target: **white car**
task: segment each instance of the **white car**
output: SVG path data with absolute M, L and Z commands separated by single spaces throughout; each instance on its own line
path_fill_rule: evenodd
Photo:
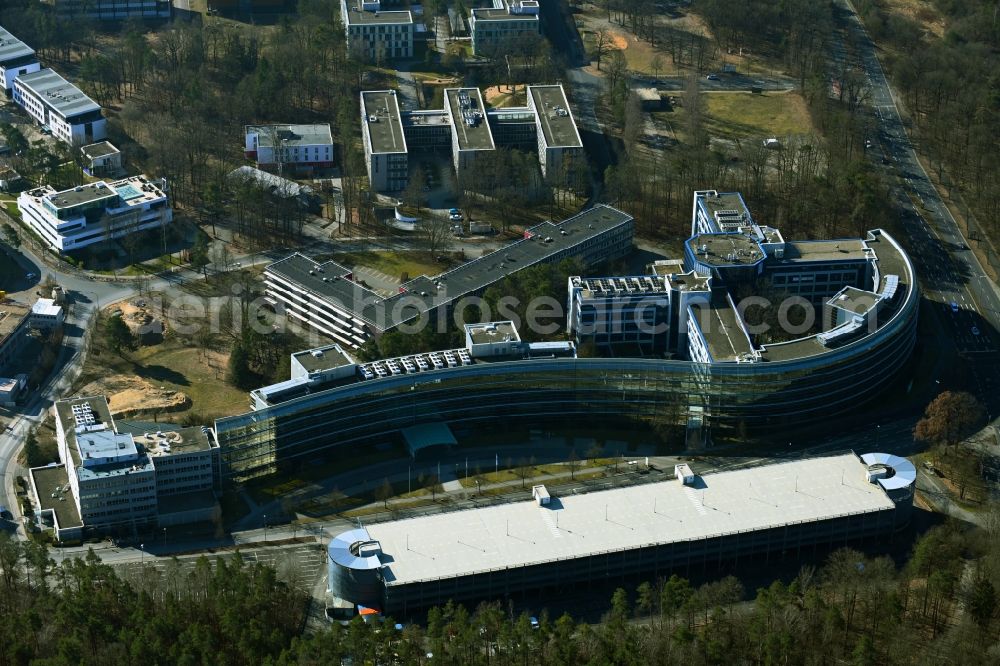
M 450 214 L 449 216 L 449 220 L 457 222 L 462 221 L 464 219 L 463 215 L 459 213 L 454 213 L 456 214 Z

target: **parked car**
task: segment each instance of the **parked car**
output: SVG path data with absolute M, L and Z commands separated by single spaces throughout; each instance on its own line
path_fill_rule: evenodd
M 713 74 L 708 74 L 706 77 L 707 80 L 718 81 L 720 77 L 716 74 L 712 73 Z
M 973 336 L 979 337 L 981 333 L 977 326 L 972 326 L 971 328 L 971 332 Z
M 464 218 L 460 213 L 456 213 L 454 214 L 450 214 L 448 218 L 452 221 L 459 222 L 464 220 Z
M 950 304 L 950 308 L 953 313 L 958 313 L 959 311 L 959 307 L 957 303 L 953 301 Z

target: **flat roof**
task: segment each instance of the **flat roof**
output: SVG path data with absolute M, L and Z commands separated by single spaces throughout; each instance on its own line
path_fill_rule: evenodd
M 7 300 L 0 304 L 0 341 L 4 340 L 16 330 L 31 311 L 30 307 L 11 300 Z
M 245 127 L 245 134 L 258 133 L 258 146 L 271 147 L 272 137 L 276 137 L 284 146 L 303 146 L 333 144 L 330 124 L 275 124 L 273 125 L 249 125 Z
M 393 586 L 577 558 L 653 545 L 692 541 L 848 515 L 894 510 L 894 505 L 880 486 L 866 482 L 866 465 L 854 454 L 794 461 L 702 476 L 695 488 L 672 480 L 592 493 L 555 497 L 544 507 L 528 500 L 513 503 L 366 525 L 369 535 L 380 543 L 385 564 L 381 571 L 390 594 Z
M 100 111 L 101 107 L 74 85 L 67 81 L 52 69 L 43 69 L 36 72 L 20 75 L 17 80 L 54 109 L 58 114 L 68 119 L 78 115 L 95 111 Z
M 653 275 L 641 275 L 637 276 L 609 277 L 600 277 L 586 278 L 573 275 L 570 279 L 574 287 L 581 288 L 583 298 L 602 298 L 611 296 L 618 297 L 665 294 L 670 291 L 665 277 Z
M 473 344 L 487 344 L 511 341 L 519 341 L 520 339 L 518 332 L 511 321 L 503 321 L 499 322 L 492 322 L 477 324 L 467 324 L 465 328 Z
M 310 275 L 308 271 L 319 264 L 299 254 L 295 254 L 268 266 L 266 270 L 274 272 L 306 289 L 344 305 L 365 321 L 383 330 L 412 319 L 422 313 L 471 293 L 477 293 L 506 276 L 543 261 L 631 221 L 630 215 L 604 204 L 599 204 L 558 223 L 544 222 L 526 231 L 526 238 L 433 277 L 421 276 L 402 285 L 403 293 L 384 299 L 376 293 L 347 280 L 336 280 L 327 272 L 330 281 L 324 282 L 320 274 Z
M 363 119 L 369 139 L 373 153 L 406 153 L 407 149 L 401 121 L 401 116 L 396 92 L 391 90 L 382 91 L 365 91 L 361 93 Z
M 699 234 L 686 241 L 691 252 L 698 261 L 713 266 L 749 266 L 762 261 L 765 257 L 764 253 L 757 241 L 746 235 L 739 233 L 713 233 L 711 234 Z
M 528 91 L 532 98 L 537 113 L 538 123 L 541 127 L 546 144 L 550 147 L 582 147 L 582 141 L 579 134 L 562 85 L 545 85 L 543 86 L 528 86 Z
M 734 361 L 747 354 L 752 354 L 753 349 L 739 315 L 726 291 L 720 290 L 713 293 L 709 304 L 696 304 L 691 306 L 696 312 L 695 320 L 704 337 L 713 361 Z
M 53 510 L 59 527 L 63 529 L 80 526 L 82 522 L 71 491 L 63 491 L 69 482 L 65 465 L 56 465 L 29 469 L 33 479 L 39 505 L 42 510 Z
M 39 298 L 31 308 L 32 314 L 44 316 L 58 316 L 62 310 L 62 306 L 56 305 L 53 299 Z
M 35 51 L 0 25 L 0 65 L 22 58 L 36 55 Z
M 707 276 L 703 276 L 693 271 L 686 273 L 674 273 L 667 275 L 668 282 L 671 287 L 680 291 L 692 291 L 702 292 L 710 290 L 711 278 Z
M 480 92 L 478 88 L 455 88 L 444 90 L 446 105 L 450 108 L 453 125 L 453 131 L 457 133 L 459 150 L 493 150 L 495 146 L 486 116 L 486 110 Z M 465 121 L 465 115 L 469 118 L 472 124 Z
M 346 19 L 349 25 L 406 24 L 412 24 L 413 22 L 411 11 L 400 10 L 394 11 L 365 11 L 361 9 L 361 0 L 349 0 L 345 3 L 348 8 Z
M 341 366 L 354 364 L 356 362 L 342 350 L 338 345 L 334 344 L 318 348 L 302 351 L 292 354 L 293 358 L 308 372 L 318 372 Z
M 54 208 L 72 208 L 84 204 L 117 197 L 117 192 L 104 181 L 92 183 L 61 191 L 57 191 L 49 185 L 29 192 L 29 196 L 40 198 L 44 197 Z
M 827 305 L 854 313 L 859 314 L 863 314 L 869 311 L 874 305 L 879 300 L 880 296 L 874 292 L 858 289 L 852 286 L 847 286 L 841 290 L 827 301 Z
M 90 159 L 95 159 L 120 152 L 114 145 L 107 141 L 102 141 L 81 147 L 81 152 Z
M 518 14 L 509 12 L 507 8 L 478 8 L 472 10 L 472 14 L 477 21 L 482 20 L 492 20 L 533 21 L 537 22 L 540 17 L 536 14 Z
M 734 211 L 739 214 L 745 214 L 749 223 L 752 219 L 750 212 L 742 198 L 741 194 L 737 192 L 715 192 L 714 194 L 702 192 L 697 195 L 698 200 L 704 207 L 709 216 L 714 222 L 716 213 L 723 212 Z
M 783 259 L 778 261 L 807 261 L 811 262 L 845 260 L 852 260 L 856 261 L 874 258 L 867 248 L 863 239 L 839 239 L 837 240 L 794 241 L 786 241 L 784 245 L 785 250 Z

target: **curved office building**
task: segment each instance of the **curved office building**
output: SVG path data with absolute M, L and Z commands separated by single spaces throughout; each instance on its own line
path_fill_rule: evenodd
M 687 350 L 688 360 L 625 357 L 576 358 L 574 343 L 523 344 L 510 322 L 466 326 L 466 348 L 358 364 L 337 345 L 293 355 L 291 380 L 252 392 L 253 412 L 216 421 L 217 436 L 229 475 L 237 480 L 270 473 L 282 462 L 298 458 L 313 459 L 332 446 L 380 443 L 407 427 L 434 422 L 476 426 L 515 421 L 524 426 L 538 427 L 556 420 L 599 423 L 610 418 L 665 417 L 678 425 L 701 419 L 714 425 L 775 426 L 824 418 L 857 407 L 883 391 L 907 361 L 915 344 L 919 296 L 912 264 L 898 242 L 879 229 L 845 249 L 786 244 L 784 257 L 777 257 L 771 270 L 791 276 L 799 257 L 811 251 L 828 266 L 853 252 L 865 260 L 856 286 L 832 289 L 822 295 L 827 321 L 822 332 L 779 344 L 752 345 L 729 297 L 714 290 L 707 292 L 703 309 L 687 300 L 700 284 L 719 277 L 702 277 L 695 271 L 660 278 L 665 294 L 654 297 L 664 308 L 674 339 L 667 346 Z M 700 242 L 695 249 L 699 264 L 711 259 Z M 757 262 L 759 257 L 744 255 L 745 260 Z

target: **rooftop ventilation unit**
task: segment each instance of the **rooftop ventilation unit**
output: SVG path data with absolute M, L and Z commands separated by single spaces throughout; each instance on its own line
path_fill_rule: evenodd
M 374 114 L 370 114 L 372 115 L 369 115 L 369 122 L 372 123 L 377 123 L 378 121 L 378 116 Z

